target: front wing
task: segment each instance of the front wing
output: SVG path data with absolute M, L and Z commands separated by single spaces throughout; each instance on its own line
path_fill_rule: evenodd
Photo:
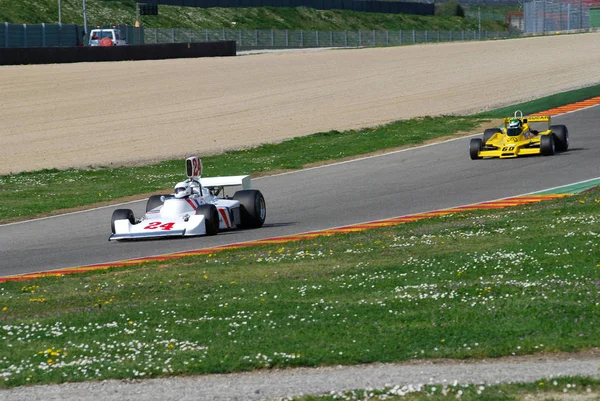
M 128 219 L 118 220 L 114 221 L 115 233 L 110 236 L 108 240 L 139 239 L 165 237 L 197 236 L 206 234 L 205 219 L 203 215 L 192 215 L 186 220 L 179 218 L 165 218 L 145 219 L 138 223 L 132 224 Z
M 479 151 L 479 157 L 491 157 L 508 158 L 512 158 L 517 157 L 523 155 L 530 155 L 541 154 L 541 151 L 539 147 L 501 147 L 503 148 L 486 149 Z

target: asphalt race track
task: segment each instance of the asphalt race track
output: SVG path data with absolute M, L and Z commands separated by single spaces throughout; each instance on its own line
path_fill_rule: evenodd
M 514 196 L 600 177 L 600 105 L 553 118 L 553 124 L 566 124 L 569 130 L 571 146 L 567 152 L 548 157 L 537 156 L 508 159 L 471 160 L 468 153 L 469 137 L 369 158 L 253 180 L 253 186 L 263 192 L 267 202 L 267 219 L 264 227 L 256 230 L 243 230 L 220 233 L 216 236 L 132 242 L 109 242 L 111 213 L 114 209 L 122 207 L 132 208 L 137 217 L 145 211 L 145 200 L 137 202 L 48 218 L 0 226 L 0 276 L 14 275 L 137 258 L 307 232 L 374 220 L 424 212 Z M 182 180 L 186 176 L 182 166 Z

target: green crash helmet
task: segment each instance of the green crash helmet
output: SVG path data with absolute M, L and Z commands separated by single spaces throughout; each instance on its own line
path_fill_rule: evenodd
M 521 132 L 521 121 L 518 119 L 511 119 L 509 122 L 507 129 L 507 135 L 510 136 L 516 136 L 520 134 Z
M 511 128 L 516 128 L 520 127 L 521 123 L 519 119 L 510 119 L 508 127 Z

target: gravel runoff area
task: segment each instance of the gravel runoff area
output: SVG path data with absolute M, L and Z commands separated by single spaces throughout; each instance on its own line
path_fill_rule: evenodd
M 586 376 L 600 378 L 600 350 L 596 349 L 583 354 L 544 355 L 500 358 L 491 360 L 457 362 L 445 360 L 413 362 L 398 364 L 380 364 L 275 370 L 267 370 L 225 375 L 208 375 L 193 377 L 180 377 L 127 381 L 110 380 L 97 382 L 73 383 L 59 385 L 22 387 L 9 390 L 0 390 L 0 399 L 7 401 L 78 401 L 82 400 L 107 401 L 220 401 L 271 400 L 311 394 L 315 395 L 355 389 L 382 389 L 386 387 L 431 384 L 478 384 L 491 385 L 501 383 L 533 382 L 540 379 L 570 376 Z M 561 394 L 561 398 L 581 401 L 586 398 Z
M 351 49 L 311 52 L 286 52 L 223 58 L 27 66 L 0 66 L 0 175 L 49 168 L 128 165 L 252 146 L 322 131 L 360 128 L 423 115 L 464 114 L 520 102 L 600 82 L 600 33 L 553 36 L 490 42 L 472 42 L 371 49 Z M 470 361 L 425 361 L 405 363 L 257 371 L 247 373 L 123 381 L 112 380 L 0 390 L 0 400 L 124 401 L 129 400 L 260 400 L 355 389 L 374 388 L 397 385 L 527 382 L 561 376 L 600 376 L 600 351 L 596 349 L 582 354 L 541 355 Z
M 468 113 L 515 103 L 598 83 L 600 79 L 600 32 L 481 42 L 460 42 L 397 47 L 266 53 L 235 57 L 15 66 L 0 66 L 0 175 L 40 169 L 123 165 L 186 157 L 190 154 L 206 155 L 325 131 L 355 129 L 418 116 Z

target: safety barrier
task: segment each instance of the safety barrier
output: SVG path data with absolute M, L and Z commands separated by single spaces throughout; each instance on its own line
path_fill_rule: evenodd
M 181 58 L 213 57 L 218 56 L 236 56 L 236 47 L 234 41 L 221 41 L 217 42 L 164 44 L 102 47 L 40 47 L 27 49 L 19 48 L 0 48 L 0 65 L 40 64 L 86 62 L 137 60 L 151 60 Z

